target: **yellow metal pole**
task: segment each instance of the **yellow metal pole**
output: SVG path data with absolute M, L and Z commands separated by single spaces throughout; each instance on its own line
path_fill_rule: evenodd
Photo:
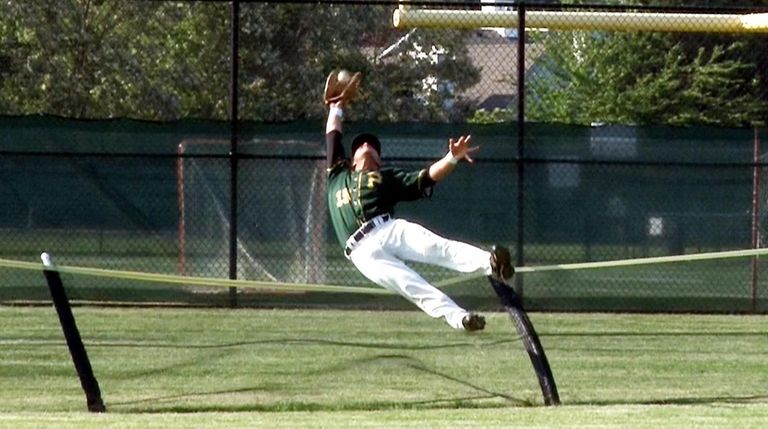
M 765 32 L 768 27 L 768 13 L 762 13 L 760 14 L 749 14 L 741 16 L 742 25 L 744 29 L 750 31 Z
M 526 11 L 526 28 L 543 28 L 555 30 L 649 31 L 681 32 L 768 32 L 768 14 L 750 14 L 746 15 L 732 14 L 659 13 L 603 12 L 548 11 Z M 440 28 L 471 29 L 487 27 L 516 28 L 518 19 L 516 11 L 441 10 L 405 8 L 401 6 L 393 12 L 393 26 L 399 29 L 419 27 L 424 28 Z

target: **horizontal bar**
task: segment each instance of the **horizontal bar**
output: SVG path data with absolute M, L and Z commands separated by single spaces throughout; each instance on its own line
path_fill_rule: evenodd
M 697 13 L 599 12 L 565 11 L 526 11 L 526 28 L 560 30 L 646 31 L 683 32 L 768 32 L 768 14 L 709 14 Z M 437 28 L 472 29 L 488 27 L 497 28 L 515 28 L 518 24 L 518 15 L 516 11 L 445 10 L 437 9 L 417 9 L 400 7 L 393 12 L 393 26 L 398 29 L 417 28 Z
M 755 256 L 768 255 L 768 248 L 762 249 L 752 249 L 679 255 L 629 259 L 578 263 L 515 267 L 516 273 L 532 273 L 550 271 L 563 271 L 618 267 L 625 267 L 642 265 L 710 260 L 728 259 Z
M 0 259 L 0 267 L 30 270 L 52 270 L 62 273 L 142 281 L 190 286 L 219 287 L 241 287 L 276 292 L 326 292 L 389 295 L 394 293 L 382 288 L 377 288 L 316 284 L 309 284 L 265 281 L 237 280 L 219 278 L 184 276 L 131 271 L 113 270 L 72 266 L 45 267 L 41 264 L 14 260 Z M 768 255 L 768 248 L 764 248 L 667 256 L 578 263 L 515 267 L 515 273 L 533 273 L 555 271 L 568 271 L 590 269 L 624 267 L 668 263 L 740 258 Z M 434 286 L 443 287 L 485 276 L 481 273 L 469 273 L 438 282 Z
M 183 276 L 143 272 L 104 269 L 61 265 L 53 267 L 46 267 L 42 264 L 14 260 L 0 259 L 0 267 L 30 270 L 47 270 L 61 273 L 128 280 L 133 280 L 187 286 L 220 287 L 238 287 L 256 289 L 275 292 L 327 292 L 390 295 L 394 293 L 382 288 L 375 288 L 331 285 L 242 280 L 237 280 L 222 278 Z
M 762 249 L 752 249 L 679 255 L 657 257 L 614 260 L 594 262 L 530 266 L 515 267 L 515 273 L 533 273 L 557 271 L 570 271 L 577 270 L 635 266 L 654 264 L 724 259 L 750 257 L 755 257 L 763 255 L 768 255 L 768 248 Z M 436 283 L 436 287 L 444 287 L 460 283 L 483 276 L 482 274 L 474 273 L 469 273 L 441 281 Z

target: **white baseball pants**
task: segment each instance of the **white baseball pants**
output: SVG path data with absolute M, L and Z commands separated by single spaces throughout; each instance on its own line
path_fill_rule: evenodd
M 465 273 L 481 272 L 487 275 L 491 274 L 490 259 L 491 253 L 466 243 L 446 239 L 417 224 L 401 219 L 393 219 L 379 225 L 357 243 L 348 243 L 352 248 L 349 258 L 361 273 L 375 283 L 401 295 L 416 305 L 433 318 L 443 318 L 454 329 L 463 329 L 462 320 L 468 312 L 437 288 L 428 283 L 423 277 L 406 265 L 403 261 L 409 261 L 432 264 Z

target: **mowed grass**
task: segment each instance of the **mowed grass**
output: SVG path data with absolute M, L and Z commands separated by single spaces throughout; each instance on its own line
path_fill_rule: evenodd
M 16 428 L 191 427 L 615 427 L 765 427 L 768 423 L 768 337 L 765 316 L 530 313 L 551 364 L 562 402 L 560 407 L 545 407 L 533 369 L 506 313 L 489 313 L 487 330 L 476 335 L 457 332 L 417 311 L 388 312 L 323 310 L 230 310 L 224 309 L 75 307 L 74 311 L 108 410 L 99 416 L 86 412 L 85 400 L 53 308 L 47 307 L 0 307 L 0 427 Z

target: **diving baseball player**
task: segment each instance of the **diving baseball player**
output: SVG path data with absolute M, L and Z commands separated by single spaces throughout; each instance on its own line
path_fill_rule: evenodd
M 330 107 L 326 125 L 327 164 L 328 170 L 327 193 L 330 215 L 335 232 L 346 256 L 362 274 L 375 283 L 401 295 L 435 318 L 443 318 L 451 327 L 468 331 L 482 330 L 485 325 L 484 317 L 463 308 L 404 263 L 410 261 L 433 264 L 465 273 L 481 272 L 504 281 L 514 274 L 508 249 L 495 245 L 490 252 L 465 243 L 446 239 L 415 223 L 393 217 L 393 209 L 398 202 L 411 201 L 430 196 L 433 187 L 453 171 L 461 159 L 472 162 L 471 155 L 480 148 L 472 146 L 470 136 L 449 139 L 448 153 L 425 169 L 409 171 L 381 166 L 381 143 L 374 134 L 361 134 L 353 139 L 350 151 L 351 158 L 347 158 L 342 143 L 342 130 L 343 110 L 355 95 L 361 78 L 360 72 L 355 74 L 331 72 L 326 82 L 325 102 Z

